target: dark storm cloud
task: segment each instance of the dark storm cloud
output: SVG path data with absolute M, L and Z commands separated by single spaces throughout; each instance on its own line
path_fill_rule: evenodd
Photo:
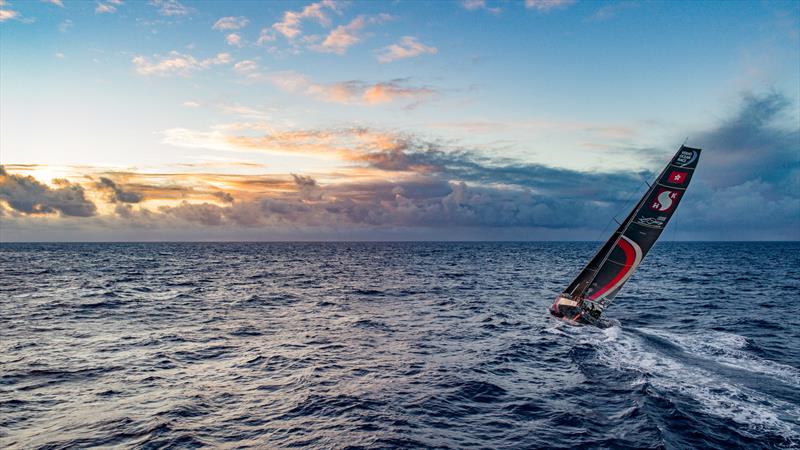
M 109 194 L 109 200 L 113 203 L 121 202 L 122 203 L 140 203 L 143 199 L 143 195 L 137 192 L 125 190 L 112 180 L 106 177 L 100 177 L 100 180 L 97 184 L 97 189 L 105 191 Z
M 220 200 L 226 203 L 233 203 L 234 201 L 234 197 L 229 193 L 222 191 L 215 191 L 217 192 L 212 192 L 211 195 Z
M 563 229 L 594 223 L 598 215 L 609 218 L 617 211 L 619 205 L 615 203 L 605 204 L 580 200 L 560 200 L 539 196 L 524 188 L 503 188 L 470 186 L 464 182 L 447 182 L 421 179 L 404 182 L 377 181 L 370 183 L 337 184 L 329 188 L 319 187 L 319 194 L 312 201 L 302 192 L 288 193 L 278 197 L 265 197 L 257 200 L 241 202 L 228 206 L 219 206 L 206 203 L 194 204 L 183 202 L 179 206 L 158 208 L 163 215 L 197 225 L 210 226 L 262 227 L 267 228 L 320 226 L 339 227 L 492 227 L 541 227 Z
M 0 199 L 5 200 L 12 209 L 25 214 L 45 214 L 58 212 L 65 216 L 87 217 L 95 215 L 96 209 L 95 204 L 85 198 L 85 190 L 79 185 L 73 184 L 65 180 L 54 180 L 58 188 L 52 188 L 39 182 L 31 176 L 23 176 L 7 173 L 4 167 L 0 165 Z
M 528 188 L 541 195 L 572 199 L 577 198 L 593 201 L 617 201 L 640 185 L 643 179 L 652 178 L 653 174 L 649 172 L 632 173 L 628 172 L 582 172 L 566 169 L 554 168 L 541 164 L 525 163 L 511 159 L 499 158 L 488 158 L 466 149 L 445 148 L 442 144 L 411 136 L 404 136 L 395 140 L 392 147 L 366 152 L 359 160 L 374 168 L 389 171 L 411 171 L 430 176 L 436 176 L 445 180 L 457 180 L 480 184 L 502 184 Z
M 703 131 L 691 142 L 704 148 L 698 170 L 685 202 L 679 212 L 687 232 L 703 239 L 800 239 L 800 126 L 797 122 L 798 111 L 793 110 L 791 101 L 784 95 L 773 92 L 761 95 L 747 94 L 743 95 L 739 109 L 715 128 Z
M 206 226 L 219 226 L 224 224 L 223 213 L 226 209 L 215 205 L 207 203 L 197 204 L 193 204 L 183 201 L 179 205 L 170 207 L 163 207 L 159 208 L 162 213 L 190 222 L 197 223 Z
M 781 183 L 796 175 L 800 164 L 800 128 L 792 100 L 780 93 L 773 92 L 765 94 L 744 94 L 738 111 L 714 129 L 707 130 L 692 138 L 692 143 L 707 149 L 703 156 L 704 179 L 714 187 L 734 186 L 749 181 L 760 180 L 769 183 Z

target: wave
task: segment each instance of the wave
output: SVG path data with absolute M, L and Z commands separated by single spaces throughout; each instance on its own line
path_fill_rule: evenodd
M 716 364 L 749 372 L 752 376 L 768 376 L 796 387 L 798 373 L 796 369 L 754 356 L 743 350 L 747 344 L 747 338 L 733 334 L 711 331 L 705 332 L 679 333 L 643 328 L 627 331 L 618 326 L 602 330 L 590 330 L 584 339 L 595 348 L 598 361 L 612 369 L 639 374 L 635 383 L 646 383 L 661 391 L 689 398 L 693 404 L 707 414 L 735 422 L 745 436 L 755 437 L 764 432 L 775 433 L 796 444 L 800 444 L 800 406 L 793 402 L 782 399 L 742 382 L 742 378 L 714 369 Z

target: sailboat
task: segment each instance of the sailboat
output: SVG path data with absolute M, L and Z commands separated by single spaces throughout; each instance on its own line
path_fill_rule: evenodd
M 682 146 L 675 155 L 626 218 L 579 274 L 556 299 L 551 309 L 551 315 L 573 324 L 597 324 L 602 313 L 610 304 L 653 246 L 674 213 L 690 182 L 698 162 L 701 149 Z

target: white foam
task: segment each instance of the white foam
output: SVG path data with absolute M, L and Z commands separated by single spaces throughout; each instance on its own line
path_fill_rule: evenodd
M 794 367 L 782 364 L 756 356 L 744 350 L 747 345 L 747 338 L 735 334 L 713 331 L 697 333 L 678 334 L 664 331 L 643 328 L 638 330 L 645 333 L 658 336 L 678 345 L 683 349 L 693 355 L 707 359 L 726 366 L 748 371 L 755 373 L 761 376 L 767 376 L 800 390 L 800 370 Z
M 628 333 L 618 327 L 603 330 L 602 336 L 585 335 L 587 339 L 592 340 L 598 351 L 597 356 L 602 363 L 618 370 L 637 371 L 643 375 L 637 382 L 648 382 L 658 389 L 681 394 L 693 398 L 707 414 L 730 419 L 743 426 L 741 432 L 757 436 L 759 432 L 768 431 L 777 433 L 793 440 L 800 440 L 800 424 L 797 420 L 800 415 L 798 406 L 739 384 L 711 371 L 679 360 L 661 353 L 633 333 Z M 747 341 L 740 336 L 723 333 L 713 333 L 705 335 L 680 335 L 654 330 L 640 330 L 646 333 L 657 335 L 677 344 L 696 355 L 718 361 L 733 362 Z M 765 368 L 771 370 L 770 374 L 779 375 L 784 374 L 768 362 L 748 355 L 747 364 L 752 368 Z

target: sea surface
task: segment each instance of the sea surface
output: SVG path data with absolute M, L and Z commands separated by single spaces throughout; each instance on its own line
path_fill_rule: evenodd
M 800 243 L 658 243 L 606 314 L 608 328 L 567 326 L 550 318 L 546 308 L 593 254 L 599 244 L 587 243 L 157 243 L 135 244 L 0 244 L 0 448 L 506 448 L 800 448 Z

